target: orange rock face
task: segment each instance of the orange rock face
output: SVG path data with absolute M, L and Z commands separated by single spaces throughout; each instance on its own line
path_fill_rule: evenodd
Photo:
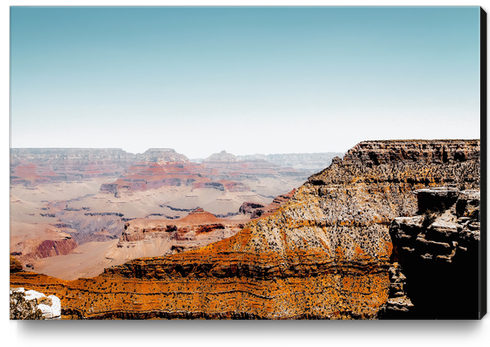
M 444 141 L 370 141 L 361 143 L 348 152 L 343 159 L 336 158 L 330 167 L 312 177 L 294 193 L 293 197 L 271 215 L 246 224 L 243 230 L 232 237 L 199 249 L 163 257 L 137 259 L 119 266 L 106 268 L 103 274 L 94 278 L 65 282 L 44 276 L 21 272 L 11 274 L 11 286 L 21 286 L 56 295 L 61 298 L 63 313 L 72 318 L 193 318 L 292 319 L 309 318 L 332 319 L 368 319 L 379 318 L 388 300 L 390 284 L 389 272 L 392 243 L 388 230 L 390 222 L 396 217 L 413 215 L 418 207 L 413 191 L 420 188 L 447 185 L 455 185 L 462 190 L 479 188 L 479 141 L 448 140 Z

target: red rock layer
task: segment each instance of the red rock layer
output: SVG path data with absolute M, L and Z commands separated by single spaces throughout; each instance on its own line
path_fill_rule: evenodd
M 193 182 L 201 179 L 201 171 L 203 171 L 200 165 L 193 163 L 171 162 L 141 162 L 130 167 L 123 177 L 111 184 L 103 185 L 100 192 L 130 192 L 140 190 L 154 189 L 166 186 L 171 186 L 192 185 Z
M 479 187 L 479 141 L 455 141 L 397 141 L 363 142 L 347 153 L 343 160 L 337 158 L 329 168 L 313 176 L 283 205 L 273 215 L 250 222 L 235 236 L 199 249 L 165 257 L 136 259 L 123 265 L 107 268 L 103 274 L 92 279 L 82 279 L 61 284 L 54 279 L 23 273 L 11 274 L 11 284 L 42 289 L 46 293 L 56 292 L 61 298 L 64 312 L 78 317 L 98 319 L 109 318 L 260 318 L 270 319 L 325 318 L 335 319 L 350 318 L 376 319 L 386 307 L 390 286 L 389 270 L 392 245 L 388 229 L 390 221 L 395 217 L 414 215 L 417 205 L 412 190 L 424 187 L 453 184 L 465 189 Z
M 30 263 L 35 260 L 59 255 L 65 255 L 69 254 L 78 246 L 77 242 L 73 240 L 71 236 L 64 232 L 56 231 L 46 228 L 45 233 L 36 238 L 24 240 L 25 239 L 17 239 L 23 241 L 11 243 L 11 254 L 16 256 L 21 263 L 25 265 L 31 266 Z
M 70 238 L 71 239 L 60 240 L 54 241 L 56 240 L 44 240 L 39 246 L 37 250 L 36 256 L 39 258 L 44 258 L 59 255 L 66 255 L 71 253 L 77 246 L 76 242 Z

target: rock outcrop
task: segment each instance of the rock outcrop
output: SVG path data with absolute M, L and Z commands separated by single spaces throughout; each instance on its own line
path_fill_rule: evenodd
M 228 153 L 224 150 L 219 153 L 215 153 L 213 154 L 209 157 L 204 160 L 205 164 L 207 162 L 236 162 L 237 160 L 236 156 L 230 153 Z
M 239 210 L 239 213 L 249 215 L 251 219 L 256 219 L 260 217 L 268 216 L 274 213 L 278 210 L 281 205 L 290 200 L 296 190 L 297 189 L 293 189 L 292 191 L 286 194 L 280 195 L 275 198 L 274 199 L 271 204 L 267 205 L 251 202 L 247 202 L 243 203 Z
M 168 161 L 157 161 L 153 162 L 139 162 L 133 165 L 126 171 L 124 175 L 114 182 L 110 184 L 106 184 L 101 186 L 100 192 L 113 194 L 117 197 L 121 193 L 132 193 L 133 191 L 155 189 L 162 187 L 168 187 L 186 185 L 190 185 L 197 180 L 201 180 L 200 169 L 200 165 L 192 163 Z
M 31 303 L 32 307 L 40 310 L 43 317 L 43 319 L 50 320 L 61 319 L 61 303 L 59 298 L 54 295 L 47 296 L 42 293 L 32 290 L 25 291 L 21 286 L 20 288 L 14 288 L 10 290 L 11 296 L 13 292 L 22 294 L 24 299 Z M 12 306 L 11 308 L 11 316 L 12 316 Z M 12 317 L 11 319 L 17 319 Z M 12 305 L 12 299 L 11 302 Z M 17 307 L 14 308 L 17 309 Z
M 165 162 L 169 163 L 170 162 L 181 162 L 185 163 L 189 161 L 185 155 L 178 153 L 173 149 L 169 148 L 151 148 L 141 154 L 137 154 L 135 158 L 139 161 L 154 162 L 161 162 L 159 163 Z
M 23 267 L 20 261 L 15 258 L 14 256 L 10 255 L 10 272 L 15 273 L 23 270 Z
M 118 247 L 133 247 L 135 241 L 143 241 L 146 243 L 166 242 L 168 245 L 166 254 L 177 253 L 201 247 L 206 245 L 232 236 L 242 229 L 243 225 L 240 221 L 221 219 L 202 209 L 198 208 L 185 217 L 180 219 L 174 220 L 163 219 L 159 220 L 138 219 L 125 223 L 124 231 L 119 239 Z
M 24 272 L 11 273 L 11 285 L 20 285 L 61 295 L 65 316 L 96 319 L 113 318 L 181 318 L 294 319 L 309 318 L 332 319 L 377 319 L 389 308 L 388 301 L 391 293 L 402 287 L 404 280 L 396 271 L 390 275 L 392 250 L 393 246 L 389 233 L 390 222 L 395 218 L 412 216 L 417 210 L 417 201 L 413 192 L 418 189 L 450 185 L 462 190 L 478 189 L 480 182 L 480 141 L 474 140 L 415 141 L 368 141 L 360 143 L 348 152 L 343 159 L 334 158 L 330 167 L 311 177 L 272 215 L 252 221 L 234 236 L 199 249 L 163 257 L 143 258 L 105 269 L 104 274 L 93 278 L 64 282 L 45 276 Z
M 202 163 L 202 166 L 219 174 L 215 175 L 210 174 L 209 177 L 214 180 L 219 180 L 221 179 L 237 181 L 241 181 L 249 179 L 256 180 L 263 178 L 294 178 L 307 180 L 306 179 L 310 173 L 301 171 L 300 171 L 290 167 L 283 167 L 264 160 L 235 160 L 227 160 L 227 156 L 223 157 L 225 158 L 219 157 L 220 160 L 210 160 L 214 157 L 209 158 Z
M 409 317 L 421 319 L 481 319 L 479 296 L 481 270 L 479 263 L 481 253 L 479 249 L 480 241 L 480 190 L 459 190 L 455 188 L 438 187 L 433 189 L 416 190 L 418 201 L 417 216 L 396 218 L 391 225 L 390 232 L 394 246 L 394 260 L 401 264 L 403 273 L 406 277 L 405 291 L 414 305 Z
M 239 211 L 239 213 L 247 215 L 251 215 L 250 216 L 251 219 L 255 219 L 259 217 L 266 212 L 263 212 L 267 205 L 258 203 L 250 202 L 245 202 L 240 206 Z
M 20 238 L 12 238 L 10 249 L 12 255 L 16 254 L 17 260 L 24 264 L 28 265 L 35 260 L 58 255 L 66 255 L 71 253 L 78 245 L 76 241 L 68 234 L 61 231 L 55 228 L 51 229 L 47 228 L 45 234 L 41 235 L 37 238 L 33 239 Z

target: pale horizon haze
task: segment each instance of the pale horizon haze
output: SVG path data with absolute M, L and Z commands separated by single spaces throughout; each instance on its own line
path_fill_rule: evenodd
M 138 154 L 150 148 L 172 148 L 190 158 L 204 158 L 222 150 L 238 155 L 250 154 L 344 152 L 363 140 L 402 139 L 480 139 L 480 7 L 209 7 L 11 7 L 10 71 L 11 75 L 10 147 L 117 148 Z

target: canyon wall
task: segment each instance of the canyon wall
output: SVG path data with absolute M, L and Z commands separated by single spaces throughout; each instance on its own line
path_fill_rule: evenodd
M 11 184 L 22 184 L 32 186 L 42 183 L 46 183 L 78 180 L 97 177 L 116 177 L 125 171 L 136 159 L 135 155 L 119 149 L 52 148 L 12 148 L 10 151 L 10 178 Z
M 106 268 L 101 276 L 69 282 L 27 272 L 11 273 L 11 285 L 31 288 L 61 297 L 65 318 L 105 319 L 110 318 L 202 318 L 269 319 L 379 319 L 390 307 L 388 303 L 394 279 L 403 280 L 399 275 L 393 277 L 391 261 L 393 246 L 389 231 L 390 222 L 397 217 L 410 217 L 418 211 L 415 189 L 446 186 L 464 190 L 478 190 L 480 183 L 480 142 L 475 140 L 412 141 L 370 141 L 362 142 L 346 153 L 343 159 L 334 158 L 330 167 L 311 177 L 272 215 L 252 221 L 234 236 L 199 249 L 168 256 L 136 259 L 122 265 Z
M 184 156 L 170 149 L 151 149 L 144 153 L 137 155 L 138 162 L 133 163 L 117 181 L 104 184 L 100 188 L 101 193 L 113 194 L 117 197 L 121 193 L 130 193 L 137 191 L 167 187 L 189 186 L 195 189 L 206 188 L 234 192 L 244 192 L 252 190 L 248 183 L 252 181 L 255 185 L 260 183 L 260 179 L 271 178 L 283 183 L 294 180 L 297 184 L 301 184 L 309 176 L 305 173 L 291 168 L 285 168 L 263 160 L 238 161 L 234 155 L 224 151 L 212 155 L 200 164 L 191 162 Z

